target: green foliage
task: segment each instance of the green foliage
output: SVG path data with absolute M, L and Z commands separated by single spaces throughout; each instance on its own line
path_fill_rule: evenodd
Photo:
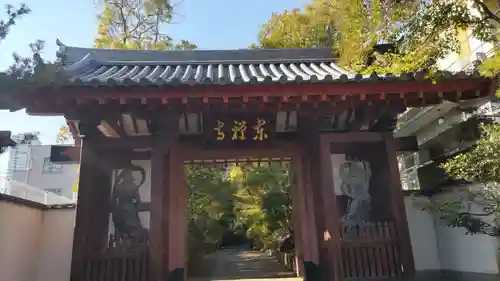
M 377 68 L 365 70 L 367 60 L 373 51 L 373 48 L 376 44 L 386 42 L 398 37 L 416 9 L 416 5 L 411 1 L 391 1 L 375 0 L 367 1 L 357 0 L 353 1 L 343 0 L 338 0 L 334 6 L 334 14 L 338 20 L 337 24 L 338 30 L 341 35 L 340 46 L 340 62 L 354 71 L 376 71 Z M 378 66 L 379 62 L 375 60 L 374 65 Z
M 29 45 L 32 55 L 31 57 L 23 57 L 16 53 L 13 54 L 13 63 L 7 70 L 6 74 L 14 78 L 14 79 L 18 79 L 30 77 L 34 75 L 36 67 L 44 63 L 40 56 L 40 55 L 43 50 L 45 46 L 45 42 L 41 40 L 37 40 L 33 43 L 30 43 Z
M 436 0 L 432 1 L 336 0 L 314 0 L 302 10 L 285 11 L 279 14 L 274 14 L 268 22 L 263 25 L 258 38 L 260 43 L 251 47 L 277 48 L 331 47 L 333 52 L 340 55 L 340 64 L 354 71 L 369 73 L 373 72 L 398 74 L 408 72 L 424 70 L 431 71 L 435 70 L 437 61 L 453 51 L 461 51 L 457 37 L 458 33 L 468 27 L 472 28 L 475 37 L 491 42 L 495 29 L 494 23 L 500 23 L 498 19 L 483 1 L 472 1 L 480 13 L 476 13 L 467 7 L 466 1 L 458 1 Z M 395 43 L 398 53 L 373 54 L 373 47 L 379 43 Z M 367 67 L 368 58 L 372 59 L 371 65 Z
M 457 36 L 469 27 L 476 38 L 487 42 L 495 39 L 494 35 L 500 24 L 500 18 L 493 13 L 494 2 L 487 0 L 459 1 L 437 0 L 430 1 L 340 0 L 313 0 L 302 10 L 294 10 L 272 15 L 271 19 L 263 25 L 258 37 L 259 43 L 250 47 L 271 48 L 303 48 L 326 47 L 332 48 L 332 53 L 340 55 L 339 63 L 350 70 L 363 73 L 371 72 L 401 74 L 406 72 L 425 71 L 431 73 L 437 70 L 437 62 L 452 52 L 461 52 L 461 46 Z M 497 229 L 476 217 L 492 214 L 498 215 L 499 189 L 490 182 L 499 182 L 500 166 L 498 140 L 499 124 L 483 127 L 483 137 L 472 151 L 458 156 L 443 166 L 452 176 L 482 182 L 486 187 L 479 193 L 467 193 L 467 199 L 461 198 L 425 207 L 429 210 L 436 213 L 451 226 L 466 227 L 471 233 L 482 232 L 494 235 Z M 492 58 L 487 60 L 478 68 L 483 76 L 498 77 L 500 63 L 498 53 Z M 381 54 L 374 52 L 374 46 L 381 43 L 393 43 L 398 51 Z M 486 209 L 483 214 L 470 214 L 468 199 L 479 203 Z M 254 210 L 254 220 L 262 222 L 262 215 Z M 269 227 L 261 222 L 260 228 Z M 259 233 L 267 233 L 261 229 Z
M 480 125 L 480 129 L 482 133 L 482 137 L 478 141 L 476 146 L 470 151 L 456 156 L 442 165 L 442 166 L 451 177 L 484 183 L 500 182 L 500 125 L 496 124 L 492 124 L 490 125 Z
M 500 71 L 500 52 L 496 52 L 492 57 L 487 59 L 479 66 L 479 70 L 482 75 L 490 77 L 495 77 Z
M 188 211 L 189 215 L 188 230 L 189 247 L 194 251 L 201 249 L 207 244 L 214 244 L 219 241 L 231 222 L 231 218 L 233 207 L 233 198 L 234 188 L 231 183 L 223 180 L 224 170 L 213 168 L 187 168 L 188 201 Z
M 448 176 L 458 179 L 463 179 L 482 184 L 480 188 L 468 189 L 461 192 L 454 198 L 446 200 L 438 200 L 423 207 L 434 214 L 442 220 L 448 225 L 454 227 L 465 227 L 470 234 L 478 233 L 482 233 L 494 236 L 500 236 L 500 230 L 494 222 L 487 220 L 490 216 L 495 217 L 497 221 L 500 217 L 500 188 L 498 184 L 500 181 L 500 124 L 491 124 L 487 125 L 479 125 L 482 135 L 473 149 L 467 152 L 457 155 L 442 165 Z M 482 211 L 478 212 L 472 211 L 471 204 L 480 206 Z
M 64 144 L 69 142 L 73 140 L 73 137 L 68 126 L 66 125 L 62 126 L 61 126 L 57 135 L 56 136 L 56 143 L 59 144 Z
M 262 26 L 258 39 L 260 48 L 300 48 L 331 47 L 335 54 L 340 54 L 340 63 L 354 70 L 362 70 L 368 57 L 371 53 L 374 45 L 383 40 L 388 39 L 390 34 L 397 32 L 403 24 L 395 24 L 396 20 L 403 22 L 409 17 L 414 4 L 406 4 L 402 2 L 398 4 L 388 5 L 382 0 L 365 1 L 357 0 L 353 1 L 343 0 L 334 1 L 326 0 L 314 0 L 301 11 L 297 9 L 291 12 L 285 11 L 280 14 L 274 14 L 268 22 Z
M 17 53 L 13 55 L 14 60 L 14 64 L 10 66 L 8 72 L 0 72 L 0 84 L 4 88 L 9 88 L 15 83 L 15 79 L 12 79 L 12 77 L 17 78 L 23 73 L 32 72 L 33 66 L 31 59 L 25 59 L 21 58 Z M 23 16 L 28 14 L 32 11 L 24 4 L 22 4 L 17 8 L 10 4 L 6 4 L 5 7 L 7 18 L 6 20 L 0 20 L 0 43 L 5 39 L 10 31 L 10 28 L 15 25 L 17 20 Z M 40 46 L 38 42 L 31 45 L 30 46 L 32 50 Z
M 289 190 L 288 172 L 286 168 L 276 164 L 267 165 L 254 164 L 245 166 L 230 166 L 231 170 L 228 175 L 224 169 L 214 168 L 188 168 L 187 173 L 187 181 L 189 188 L 188 199 L 189 221 L 188 228 L 190 255 L 203 252 L 207 245 L 212 245 L 220 241 L 225 233 L 229 231 L 236 232 L 246 228 L 246 235 L 254 241 L 255 246 L 262 248 L 276 248 L 276 238 L 272 235 L 278 231 L 292 232 L 291 217 L 291 200 Z
M 274 235 L 275 232 L 283 230 L 289 232 L 293 230 L 291 222 L 291 215 L 292 215 L 289 176 L 287 168 L 278 164 L 262 165 L 256 165 L 248 166 L 241 170 L 236 169 L 232 176 L 232 181 L 239 186 L 236 196 L 238 200 L 236 206 L 237 220 L 237 224 L 245 225 L 247 229 L 247 236 L 252 239 L 257 247 L 265 249 L 277 247 Z
M 7 97 L 16 93 L 44 86 L 50 83 L 54 83 L 58 81 L 58 69 L 56 65 L 52 63 L 44 61 L 41 57 L 45 44 L 43 40 L 37 40 L 29 45 L 32 55 L 28 57 L 23 57 L 15 52 L 12 56 L 13 58 L 13 64 L 9 66 L 6 71 L 0 73 L 0 85 L 2 85 L 2 96 Z
M 44 83 L 50 82 L 54 80 L 55 68 L 53 64 L 48 64 L 42 60 L 40 55 L 44 47 L 44 41 L 37 40 L 33 43 L 29 44 L 32 54 L 30 57 L 23 57 L 16 53 L 13 54 L 13 64 L 9 66 L 7 70 L 0 73 L 0 85 L 1 91 L 0 108 L 17 108 L 17 105 L 13 102 L 12 95 L 29 87 L 36 87 Z M 7 4 L 6 7 L 7 20 L 0 20 L 0 43 L 4 40 L 10 31 L 10 28 L 15 25 L 17 20 L 31 12 L 30 8 L 23 4 L 16 8 L 12 5 Z
M 173 12 L 173 8 L 169 1 L 147 0 L 126 0 L 122 1 L 102 0 L 100 2 L 104 7 L 103 11 L 99 16 L 98 35 L 95 41 L 95 48 L 139 49 L 158 50 L 185 49 L 193 49 L 197 46 L 185 40 L 175 44 L 172 39 L 161 31 L 162 25 L 170 23 L 172 19 Z
M 496 96 L 498 98 L 500 98 L 500 91 L 499 87 L 500 83 L 500 75 L 499 77 L 500 69 L 500 52 L 497 51 L 492 57 L 487 59 L 480 65 L 478 69 L 481 75 L 488 77 L 496 77 L 497 81 L 497 85 Z
M 332 6 L 326 1 L 318 1 L 314 0 L 311 4 L 305 7 L 304 12 L 297 9 L 290 11 L 284 11 L 279 14 L 274 13 L 266 24 L 264 24 L 258 36 L 259 40 L 259 47 L 264 48 L 300 48 L 323 47 L 331 47 L 333 50 L 338 51 L 338 42 L 339 36 L 335 24 L 336 20 L 333 16 Z M 255 44 L 250 47 L 257 47 Z
M 6 4 L 5 7 L 5 11 L 7 16 L 7 20 L 0 20 L 0 42 L 5 39 L 9 32 L 11 27 L 15 25 L 17 20 L 23 16 L 29 14 L 31 11 L 29 7 L 25 4 L 22 4 L 17 8 L 10 4 Z

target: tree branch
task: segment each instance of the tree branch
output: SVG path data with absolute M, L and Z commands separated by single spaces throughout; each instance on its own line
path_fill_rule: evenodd
M 489 8 L 482 0 L 473 0 L 474 3 L 481 8 L 483 13 L 486 17 L 487 19 L 491 19 L 495 21 L 500 24 L 500 17 L 496 15 Z
M 128 31 L 127 20 L 124 13 L 123 6 L 124 6 L 123 3 L 124 0 L 122 0 L 120 5 L 118 7 L 119 12 L 121 20 L 123 24 L 123 36 L 124 34 L 122 41 L 123 44 L 126 44 L 129 36 Z
M 22 16 L 30 13 L 32 11 L 25 4 L 21 4 L 21 6 L 17 9 L 15 11 L 13 5 L 6 5 L 6 9 L 7 19 L 6 21 L 2 20 L 0 20 L 0 41 L 6 38 L 7 35 L 13 25 L 15 25 L 17 19 Z

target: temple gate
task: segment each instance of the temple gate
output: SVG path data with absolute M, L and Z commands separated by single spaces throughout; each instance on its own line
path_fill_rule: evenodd
M 19 100 L 31 115 L 64 115 L 77 142 L 81 143 L 79 193 L 73 252 L 71 281 L 96 281 L 135 280 L 140 281 L 181 280 L 185 279 L 187 215 L 184 167 L 186 163 L 216 162 L 240 159 L 267 161 L 286 158 L 291 161 L 294 192 L 293 205 L 297 231 L 295 243 L 306 280 L 339 280 L 411 276 L 414 272 L 413 258 L 396 160 L 396 151 L 410 148 L 407 140 L 394 139 L 392 134 L 397 116 L 411 106 L 422 106 L 439 103 L 444 99 L 454 101 L 483 97 L 491 92 L 492 81 L 475 75 L 440 73 L 435 81 L 426 79 L 424 73 L 411 73 L 399 76 L 355 75 L 338 67 L 329 49 L 236 50 L 218 51 L 138 51 L 90 49 L 65 46 L 59 42 L 58 55 L 62 70 L 52 83 L 18 95 Z

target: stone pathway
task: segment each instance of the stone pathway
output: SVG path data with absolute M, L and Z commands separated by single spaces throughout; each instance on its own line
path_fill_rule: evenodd
M 265 253 L 259 251 L 236 249 L 223 249 L 209 255 L 207 259 L 213 261 L 205 263 L 209 266 L 213 266 L 212 270 L 208 270 L 205 272 L 211 272 L 211 276 L 204 278 L 190 278 L 189 281 L 207 281 L 230 280 L 249 280 L 256 281 L 258 280 L 267 281 L 279 279 L 285 281 L 294 281 L 302 280 L 301 278 L 297 278 L 294 273 L 284 268 L 274 257 L 270 257 Z

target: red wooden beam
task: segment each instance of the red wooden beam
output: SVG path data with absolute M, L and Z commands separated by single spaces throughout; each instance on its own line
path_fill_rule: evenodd
M 322 133 L 321 137 L 327 142 L 336 143 L 336 144 L 341 143 L 367 143 L 380 142 L 383 140 L 381 134 L 376 132 L 349 132 L 343 133 L 334 132 L 330 133 Z
M 140 99 L 144 98 L 173 99 L 199 98 L 205 100 L 212 98 L 221 98 L 226 102 L 229 98 L 254 97 L 263 97 L 265 102 L 271 97 L 281 97 L 286 96 L 290 98 L 297 96 L 301 97 L 309 95 L 324 95 L 331 96 L 346 95 L 346 93 L 355 93 L 359 95 L 400 93 L 403 97 L 405 93 L 432 92 L 462 92 L 480 90 L 488 93 L 493 80 L 486 78 L 469 78 L 467 79 L 456 79 L 444 80 L 433 83 L 432 81 L 371 81 L 325 84 L 295 84 L 273 85 L 222 85 L 183 87 L 168 87 L 164 88 L 150 87 L 116 87 L 78 88 L 44 88 L 32 93 L 23 95 L 25 98 L 39 100 L 42 93 L 45 100 L 47 97 L 88 99 L 92 100 L 97 99 Z
M 244 149 L 240 148 L 236 149 L 209 149 L 196 145 L 188 145 L 180 144 L 178 149 L 182 152 L 178 154 L 182 156 L 184 161 L 203 160 L 226 159 L 260 158 L 287 158 L 296 156 L 297 146 L 291 143 L 275 141 L 272 146 L 261 149 Z
M 154 140 L 152 136 L 137 136 L 135 137 L 109 138 L 105 137 L 97 137 L 92 140 L 95 142 L 95 147 L 99 149 L 121 150 L 128 149 L 137 149 L 152 148 L 153 146 Z

